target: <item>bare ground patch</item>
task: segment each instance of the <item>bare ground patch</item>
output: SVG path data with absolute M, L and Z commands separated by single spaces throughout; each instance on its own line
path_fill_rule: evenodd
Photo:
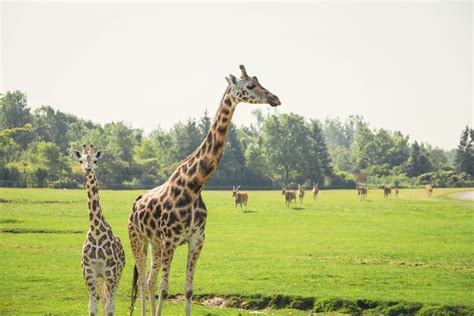
M 474 266 L 465 266 L 445 265 L 429 264 L 417 262 L 408 262 L 391 260 L 380 258 L 378 259 L 360 259 L 355 263 L 362 264 L 385 265 L 403 266 L 410 267 L 416 267 L 436 269 L 451 270 L 455 271 L 460 270 L 474 271 Z
M 361 299 L 352 300 L 336 298 L 321 298 L 301 297 L 282 295 L 265 296 L 261 295 L 248 296 L 230 295 L 198 294 L 193 297 L 194 302 L 213 308 L 235 308 L 256 311 L 265 311 L 285 308 L 309 311 L 311 314 L 316 313 L 336 312 L 340 314 L 357 315 L 421 315 L 425 316 L 430 315 L 473 315 L 474 309 L 464 306 L 432 305 L 414 302 L 394 301 L 376 301 Z M 184 294 L 178 294 L 169 296 L 172 301 L 179 302 L 184 302 L 185 298 Z

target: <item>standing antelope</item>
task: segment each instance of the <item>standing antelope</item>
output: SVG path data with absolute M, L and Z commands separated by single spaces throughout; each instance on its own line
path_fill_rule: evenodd
M 303 203 L 304 195 L 305 195 L 305 191 L 304 187 L 298 184 L 298 194 L 301 205 Z
M 283 194 L 285 198 L 285 202 L 288 208 L 289 208 L 292 200 L 294 200 L 296 206 L 296 192 L 292 190 L 288 190 L 285 188 L 283 188 L 282 191 L 282 196 Z
M 384 192 L 384 198 L 388 198 L 389 194 L 391 197 L 391 187 L 387 186 L 384 184 L 382 187 L 382 188 Z
M 318 184 L 319 183 L 313 183 L 312 193 L 313 195 L 313 199 L 314 201 L 317 197 L 319 191 Z
M 397 199 L 399 196 L 399 189 L 395 188 L 395 193 Z
M 425 190 L 427 191 L 428 197 L 432 197 L 433 190 L 434 184 L 432 183 L 430 184 L 429 184 L 425 186 Z
M 358 197 L 361 201 L 364 199 L 366 200 L 367 199 L 367 195 L 368 191 L 366 187 L 359 184 L 357 185 Z
M 235 208 L 237 211 L 237 204 L 240 204 L 242 210 L 242 203 L 245 207 L 245 208 L 247 207 L 248 195 L 246 192 L 238 192 L 238 191 L 240 187 L 239 185 L 236 189 L 234 185 L 232 194 L 234 199 L 235 204 Z

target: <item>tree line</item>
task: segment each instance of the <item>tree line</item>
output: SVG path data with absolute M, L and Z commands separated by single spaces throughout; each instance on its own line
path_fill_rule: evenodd
M 297 114 L 278 114 L 256 110 L 252 113 L 256 121 L 248 126 L 237 127 L 233 124 L 228 133 L 228 141 L 220 164 L 208 187 L 231 187 L 236 184 L 248 188 L 277 188 L 285 185 L 291 187 L 297 184 L 319 182 L 320 186 L 339 188 L 354 188 L 357 182 L 368 182 L 374 185 L 389 184 L 395 186 L 401 186 L 431 183 L 441 186 L 461 186 L 472 185 L 474 131 L 468 127 L 462 131 L 458 148 L 452 151 L 447 151 L 415 141 L 410 144 L 408 135 L 383 129 L 372 129 L 361 116 L 352 116 L 344 121 L 337 119 L 307 119 Z M 151 188 L 165 181 L 180 161 L 195 150 L 207 134 L 212 120 L 207 111 L 198 119 L 191 118 L 177 123 L 168 130 L 157 128 L 147 135 L 142 130 L 133 128 L 121 122 L 114 122 L 101 125 L 55 109 L 47 104 L 32 111 L 28 106 L 26 95 L 20 91 L 9 91 L 0 98 L 0 186 L 77 187 L 83 183 L 83 176 L 79 165 L 70 158 L 70 150 L 91 143 L 107 152 L 98 170 L 103 188 Z

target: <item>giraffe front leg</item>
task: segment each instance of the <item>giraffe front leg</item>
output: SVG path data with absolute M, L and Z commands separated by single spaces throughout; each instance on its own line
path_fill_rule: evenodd
M 159 289 L 159 296 L 158 305 L 157 309 L 156 316 L 161 316 L 161 313 L 163 302 L 168 293 L 169 276 L 171 264 L 176 246 L 169 241 L 164 241 L 161 250 L 162 272 Z
M 191 301 L 193 293 L 193 289 L 194 275 L 196 265 L 203 246 L 205 237 L 203 235 L 196 238 L 194 238 L 188 242 L 188 251 L 187 262 L 186 279 L 185 292 L 186 302 L 186 316 L 191 316 Z
M 153 244 L 151 246 L 151 265 L 148 277 L 147 283 L 149 292 L 151 315 L 155 315 L 156 311 L 155 298 L 155 291 L 157 276 L 159 271 L 161 267 L 160 246 Z
M 94 294 L 90 293 L 89 298 L 89 306 L 88 304 L 89 312 L 89 316 L 97 316 L 98 314 L 98 306 L 96 296 L 96 294 Z
M 96 288 L 95 275 L 93 269 L 89 266 L 83 264 L 83 271 L 84 277 L 89 293 L 89 303 L 88 307 L 89 311 L 89 316 L 97 316 L 98 314 L 97 293 Z
M 104 309 L 103 316 L 113 316 L 115 313 L 115 304 L 114 300 L 118 287 L 120 279 L 123 266 L 119 265 L 120 264 L 116 264 L 107 268 L 105 272 L 106 277 L 105 281 L 106 289 L 105 298 L 106 296 L 106 302 L 104 305 Z

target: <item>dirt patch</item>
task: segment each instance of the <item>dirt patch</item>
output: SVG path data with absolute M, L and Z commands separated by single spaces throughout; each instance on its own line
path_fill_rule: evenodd
M 453 196 L 458 199 L 474 201 L 474 191 L 466 191 L 468 192 L 463 192 L 455 194 Z
M 213 308 L 217 308 L 228 307 L 255 311 L 252 313 L 259 313 L 274 309 L 290 308 L 318 313 L 336 312 L 345 315 L 408 315 L 453 315 L 472 315 L 474 312 L 473 308 L 462 306 L 432 305 L 425 305 L 421 303 L 414 302 L 392 301 L 376 301 L 361 299 L 352 300 L 336 298 L 323 298 L 301 297 L 282 295 L 265 296 L 261 295 L 248 296 L 232 295 L 217 295 L 209 294 L 199 295 L 193 297 L 193 302 Z M 182 302 L 186 299 L 183 294 L 176 294 L 169 297 L 173 301 Z
M 69 230 L 57 230 L 37 229 L 29 229 L 16 228 L 12 229 L 0 229 L 0 233 L 22 234 L 32 234 L 30 233 L 37 234 L 77 234 L 84 233 L 83 231 Z
M 0 198 L 0 203 L 11 203 L 14 201 L 5 199 Z
M 388 265 L 402 266 L 411 267 L 416 267 L 436 269 L 450 270 L 454 271 L 461 270 L 474 271 L 474 266 L 464 266 L 444 265 L 440 265 L 428 264 L 417 262 L 411 262 L 397 261 L 380 258 L 381 259 L 361 259 L 355 262 L 359 264 Z
M 206 299 L 202 301 L 202 304 L 208 307 L 219 308 L 226 306 L 225 305 L 226 301 L 224 298 L 220 297 L 216 297 L 212 298 Z

